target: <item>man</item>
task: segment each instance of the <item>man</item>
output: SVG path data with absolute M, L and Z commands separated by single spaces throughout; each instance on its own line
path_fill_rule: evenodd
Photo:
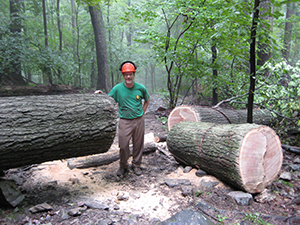
M 148 92 L 144 85 L 134 82 L 135 75 L 136 71 L 136 67 L 134 63 L 130 61 L 126 61 L 120 65 L 120 71 L 122 72 L 125 82 L 115 85 L 108 95 L 114 98 L 114 100 L 118 103 L 119 109 L 119 132 L 120 162 L 120 167 L 117 173 L 117 176 L 121 176 L 125 175 L 128 171 L 128 159 L 130 155 L 129 144 L 131 138 L 132 138 L 133 148 L 132 157 L 133 155 L 132 166 L 133 171 L 136 175 L 140 176 L 142 172 L 140 168 L 142 161 L 142 157 L 144 146 L 144 133 L 145 129 L 144 114 L 150 102 L 150 97 Z M 94 93 L 102 93 L 102 91 L 98 90 Z M 144 99 L 144 103 L 143 105 L 142 99 Z

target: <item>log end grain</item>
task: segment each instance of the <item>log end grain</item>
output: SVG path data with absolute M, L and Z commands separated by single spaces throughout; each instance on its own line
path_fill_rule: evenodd
M 282 165 L 283 155 L 280 141 L 274 130 L 266 126 L 261 126 L 251 130 L 245 135 L 240 147 L 240 151 L 239 160 L 240 171 L 243 187 L 247 192 L 252 193 L 258 193 L 263 191 L 270 183 L 274 181 L 278 174 L 280 170 Z
M 170 131 L 173 125 L 183 121 L 188 121 L 197 122 L 199 121 L 198 116 L 194 109 L 192 107 L 186 106 L 179 106 L 172 110 L 168 118 L 168 130 Z

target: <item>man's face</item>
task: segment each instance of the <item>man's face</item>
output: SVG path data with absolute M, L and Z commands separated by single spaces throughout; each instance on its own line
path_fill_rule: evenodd
M 125 78 L 125 83 L 129 85 L 133 84 L 133 82 L 135 74 L 132 72 L 127 72 L 123 74 L 124 80 Z

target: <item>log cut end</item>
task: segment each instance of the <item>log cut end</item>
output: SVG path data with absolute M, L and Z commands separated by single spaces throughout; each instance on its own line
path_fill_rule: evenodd
M 168 130 L 170 131 L 173 125 L 183 121 L 188 121 L 197 122 L 199 121 L 198 116 L 194 109 L 188 106 L 179 106 L 172 110 L 168 118 Z
M 240 171 L 243 187 L 247 192 L 252 193 L 258 193 L 263 191 L 270 183 L 274 181 L 278 174 L 280 170 L 282 165 L 283 155 L 280 141 L 274 130 L 266 126 L 261 126 L 251 130 L 245 135 L 240 148 L 239 163 L 240 167 Z

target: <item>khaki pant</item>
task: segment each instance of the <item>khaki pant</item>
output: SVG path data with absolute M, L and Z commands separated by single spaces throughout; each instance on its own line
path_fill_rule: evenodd
M 144 116 L 134 119 L 124 119 L 120 118 L 119 123 L 119 136 L 120 158 L 120 168 L 127 168 L 128 166 L 128 162 L 127 162 L 130 155 L 129 144 L 131 138 L 132 138 L 133 148 L 132 154 L 133 158 L 132 163 L 133 166 L 138 167 L 141 165 L 144 146 L 144 135 L 145 127 Z

